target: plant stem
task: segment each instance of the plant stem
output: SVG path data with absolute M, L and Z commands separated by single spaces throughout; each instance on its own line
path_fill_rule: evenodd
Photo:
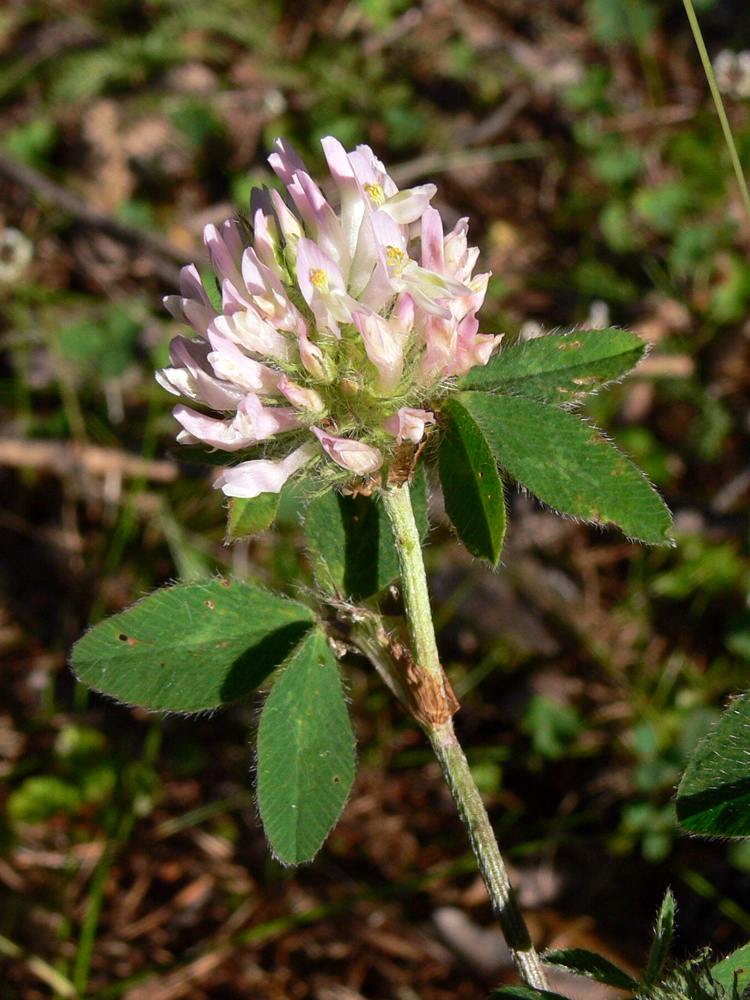
M 468 830 L 472 848 L 489 895 L 493 909 L 500 923 L 516 968 L 524 982 L 538 989 L 549 989 L 546 976 L 532 941 L 500 851 L 485 807 L 462 748 L 455 734 L 451 720 L 444 726 L 426 731 L 462 818 Z
M 417 717 L 434 750 L 461 817 L 467 828 L 473 850 L 494 911 L 499 921 L 518 973 L 526 984 L 537 989 L 548 989 L 546 976 L 531 939 L 496 841 L 487 812 L 463 751 L 456 737 L 449 714 L 439 722 L 421 716 Z M 393 531 L 400 562 L 403 596 L 416 665 L 416 684 L 421 674 L 426 686 L 433 688 L 438 681 L 441 691 L 445 691 L 445 681 L 438 654 L 420 538 L 413 513 L 408 485 L 383 490 L 382 497 Z
M 438 654 L 427 585 L 426 573 L 422 556 L 422 541 L 415 521 L 408 484 L 398 487 L 389 488 L 382 493 L 383 502 L 393 530 L 400 565 L 404 603 L 407 611 L 407 622 L 417 663 L 435 679 L 442 683 L 443 673 Z

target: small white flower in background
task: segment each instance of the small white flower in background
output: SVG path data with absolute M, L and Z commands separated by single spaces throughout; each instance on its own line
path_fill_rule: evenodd
M 0 284 L 13 284 L 22 278 L 27 270 L 33 257 L 34 246 L 31 240 L 16 228 L 6 227 L 0 230 Z
M 743 99 L 750 98 L 750 51 L 746 50 L 736 53 L 730 50 L 722 50 L 716 55 L 713 65 L 719 90 L 735 99 Z
M 536 320 L 525 320 L 522 324 L 519 330 L 519 341 L 524 342 L 540 338 L 544 336 L 548 332 L 545 328 L 543 324 Z
M 205 227 L 204 238 L 221 298 L 221 311 L 214 307 L 194 264 L 182 269 L 179 294 L 164 299 L 169 312 L 191 326 L 198 337 L 176 336 L 170 347 L 171 366 L 156 374 L 161 386 L 214 413 L 180 403 L 173 411 L 182 428 L 177 440 L 232 452 L 261 450 L 262 455 L 226 469 L 216 483 L 229 496 L 252 498 L 263 492 L 279 492 L 288 478 L 307 468 L 342 485 L 371 480 L 405 447 L 416 447 L 435 418 L 431 408 L 470 367 L 486 364 L 501 337 L 479 334 L 475 313 L 484 300 L 489 274 L 471 277 L 479 252 L 468 244 L 465 218 L 446 236 L 438 212 L 429 204 L 437 189 L 430 183 L 401 192 L 367 145 L 348 153 L 334 137 L 321 141 L 341 201 L 338 212 L 329 204 L 293 149 L 280 139 L 268 161 L 286 187 L 286 200 L 276 190 L 254 190 L 251 206 L 252 226 L 238 220 Z
M 610 308 L 606 301 L 600 299 L 596 299 L 591 302 L 588 316 L 580 328 L 583 330 L 603 330 L 608 328 L 611 324 Z

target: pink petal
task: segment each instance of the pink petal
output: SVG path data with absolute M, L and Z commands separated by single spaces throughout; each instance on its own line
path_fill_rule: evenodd
M 270 194 L 272 203 L 278 219 L 280 228 L 288 245 L 296 245 L 297 240 L 304 235 L 304 230 L 297 217 L 292 210 L 283 199 L 282 195 L 277 190 L 272 189 Z
M 187 369 L 179 367 L 168 367 L 155 373 L 156 381 L 165 389 L 175 395 L 182 395 L 196 402 L 201 403 L 219 411 L 234 411 L 244 395 L 245 390 L 201 372 L 193 376 Z
M 276 150 L 269 158 L 269 163 L 285 185 L 295 205 L 312 235 L 334 259 L 338 261 L 343 271 L 348 274 L 348 264 L 350 253 L 338 218 L 316 183 L 312 179 L 303 162 L 289 145 L 282 140 L 276 140 Z
M 183 335 L 179 335 L 170 342 L 169 349 L 169 358 L 173 365 L 185 367 L 192 372 L 199 370 L 207 371 L 206 359 L 210 348 L 208 342 L 200 338 L 191 339 Z
M 381 210 L 372 214 L 372 229 L 380 252 L 385 256 L 390 247 L 406 253 L 407 246 L 405 234 L 389 214 Z
M 362 220 L 369 206 L 369 199 L 355 174 L 347 154 L 342 144 L 335 137 L 328 136 L 321 140 L 329 169 L 337 185 L 340 194 L 342 228 L 347 239 L 350 259 L 354 256 Z
M 208 355 L 207 359 L 217 377 L 224 379 L 248 391 L 268 395 L 275 395 L 279 372 L 247 356 L 235 342 L 212 325 L 208 335 L 212 350 Z
M 461 328 L 468 321 L 464 320 L 459 329 L 458 342 L 455 357 L 448 366 L 444 369 L 443 374 L 461 376 L 465 374 L 473 367 L 487 364 L 494 350 L 499 344 L 503 338 L 503 334 L 496 336 L 479 334 L 470 332 L 475 330 L 474 323 L 469 324 L 465 333 Z
M 372 225 L 372 221 L 375 213 L 372 213 L 363 220 L 359 233 L 357 248 L 351 267 L 349 281 L 349 289 L 351 294 L 376 312 L 380 312 L 395 295 L 388 273 L 386 258 Z
M 329 292 L 335 292 L 346 293 L 346 286 L 340 271 L 335 261 L 312 240 L 308 238 L 303 238 L 298 241 L 297 254 L 297 266 L 299 287 L 307 303 L 311 305 L 313 298 L 320 290 L 318 286 L 313 280 L 313 272 L 321 272 L 325 276 Z
M 244 287 L 244 282 L 242 282 L 243 294 L 238 290 L 237 286 L 227 279 L 222 282 L 222 304 L 223 312 L 226 316 L 230 316 L 237 312 L 243 312 L 254 307 L 251 299 Z
M 217 314 L 204 287 L 197 269 L 193 263 L 182 268 L 180 274 L 180 295 L 169 295 L 164 298 L 164 305 L 174 318 L 186 322 L 199 334 L 205 335 L 208 324 Z
M 172 340 L 169 350 L 170 358 L 174 367 L 165 369 L 156 375 L 157 381 L 169 391 L 184 395 L 193 400 L 220 411 L 234 411 L 246 390 L 215 377 L 207 359 L 211 347 L 206 341 L 199 338 L 192 340 L 181 335 Z
M 353 320 L 363 339 L 368 358 L 378 370 L 380 386 L 385 393 L 392 393 L 400 382 L 404 366 L 403 341 L 384 318 L 373 312 L 367 313 L 360 311 L 353 313 Z
M 390 198 L 399 192 L 396 185 L 387 173 L 383 164 L 375 155 L 369 146 L 362 144 L 357 146 L 353 152 L 349 154 L 349 158 L 356 175 L 363 185 L 372 185 L 376 184 L 381 187 L 386 197 Z
M 443 234 L 443 227 L 439 212 L 432 208 L 428 208 L 422 216 L 421 239 L 421 261 L 423 267 L 440 274 L 444 273 Z
M 402 407 L 394 414 L 383 421 L 383 428 L 397 439 L 399 446 L 405 439 L 417 444 L 424 435 L 426 425 L 435 424 L 435 417 L 432 412 L 421 409 Z
M 308 442 L 280 461 L 260 460 L 249 461 L 224 470 L 220 477 L 214 483 L 214 488 L 221 488 L 225 495 L 233 497 L 252 498 L 266 492 L 280 492 L 287 480 L 309 462 L 314 456 L 317 449 L 314 444 Z
M 306 170 L 305 164 L 290 144 L 282 138 L 277 138 L 274 143 L 275 152 L 268 157 L 268 161 L 272 168 L 287 187 L 292 183 L 295 173 Z
M 272 436 L 299 426 L 299 417 L 295 411 L 284 407 L 264 407 L 256 394 L 248 393 L 238 405 L 236 414 L 230 419 L 219 419 L 197 412 L 179 403 L 173 411 L 175 417 L 189 434 L 211 447 L 232 451 L 251 446 Z
M 352 323 L 352 309 L 358 307 L 359 303 L 348 295 L 342 275 L 336 263 L 313 241 L 307 238 L 303 238 L 298 241 L 297 252 L 297 274 L 300 291 L 313 312 L 319 328 L 327 329 L 338 339 L 340 335 L 339 323 Z
M 254 248 L 260 260 L 280 278 L 284 277 L 284 272 L 280 267 L 276 258 L 276 253 L 280 246 L 280 238 L 275 216 L 271 213 L 258 209 L 253 217 Z
M 245 416 L 253 431 L 256 441 L 265 440 L 277 433 L 281 433 L 300 427 L 300 419 L 296 411 L 288 407 L 272 406 L 264 406 L 260 398 L 254 393 L 249 393 L 238 406 L 238 414 Z
M 308 389 L 291 381 L 287 375 L 283 375 L 277 382 L 278 389 L 296 409 L 319 414 L 325 412 L 325 403 L 319 394 L 312 389 Z
M 299 341 L 300 358 L 306 370 L 316 378 L 321 380 L 325 378 L 324 356 L 320 348 L 310 342 L 307 332 L 306 324 L 302 320 L 298 331 Z
M 178 404 L 173 410 L 173 415 L 183 427 L 190 437 L 212 447 L 227 451 L 232 451 L 247 447 L 255 443 L 255 436 L 233 418 L 229 419 L 220 419 L 197 412 L 182 404 Z
M 445 272 L 452 275 L 462 281 L 468 281 L 479 255 L 479 250 L 475 247 L 468 247 L 468 218 L 462 218 L 457 223 L 453 231 L 446 236 L 444 242 Z
M 228 280 L 233 283 L 238 290 L 242 291 L 243 285 L 239 269 L 241 254 L 234 258 L 223 236 L 214 224 L 207 224 L 204 229 L 203 238 L 209 253 L 213 269 L 220 281 Z
M 317 186 L 307 174 L 298 174 L 297 179 L 309 207 L 308 217 L 303 215 L 318 245 L 338 263 L 345 280 L 348 273 L 351 254 L 340 220 Z M 294 197 L 294 192 L 290 188 L 290 192 Z
M 420 219 L 428 208 L 430 201 L 438 191 L 435 184 L 426 184 L 410 189 L 406 189 L 386 199 L 381 209 L 389 214 L 399 225 L 408 225 Z
M 383 464 L 383 455 L 379 450 L 364 443 L 351 439 L 335 436 L 313 425 L 311 429 L 315 434 L 329 457 L 340 466 L 357 475 L 362 476 L 375 472 Z
M 244 251 L 241 261 L 242 276 L 246 287 L 251 296 L 266 296 L 270 297 L 275 293 L 286 300 L 287 296 L 282 284 L 277 275 L 265 264 L 259 258 L 254 248 L 248 248 Z
M 390 316 L 389 321 L 392 328 L 401 341 L 405 345 L 413 333 L 416 315 L 416 309 L 414 299 L 407 293 L 401 293 L 397 299 Z
M 209 338 L 212 331 L 217 331 L 252 354 L 262 357 L 288 361 L 292 355 L 292 340 L 288 339 L 272 324 L 262 318 L 252 309 L 219 316 L 209 325 Z
M 235 261 L 240 260 L 246 246 L 240 225 L 236 220 L 227 220 L 222 224 L 220 232 L 231 258 Z

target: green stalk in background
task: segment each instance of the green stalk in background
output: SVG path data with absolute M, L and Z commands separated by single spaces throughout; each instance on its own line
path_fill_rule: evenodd
M 734 139 L 716 78 L 696 15 L 692 0 L 683 0 L 684 5 L 719 118 L 734 170 L 747 216 L 750 221 L 750 192 L 743 171 Z

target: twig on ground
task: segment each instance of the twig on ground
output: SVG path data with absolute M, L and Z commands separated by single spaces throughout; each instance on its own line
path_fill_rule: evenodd
M 609 119 L 602 119 L 597 125 L 598 131 L 603 135 L 639 131 L 643 129 L 651 129 L 693 120 L 697 108 L 691 104 L 678 104 L 660 108 L 650 108 L 628 113 Z
M 171 283 L 178 284 L 179 269 L 172 264 L 184 265 L 191 262 L 195 256 L 194 252 L 181 249 L 157 234 L 137 229 L 90 208 L 75 195 L 64 187 L 52 181 L 39 171 L 25 164 L 21 164 L 0 149 L 0 175 L 74 216 L 77 222 L 92 227 L 133 248 L 146 252 L 158 262 L 160 275 Z
M 479 165 L 542 157 L 548 154 L 552 148 L 549 142 L 538 140 L 524 142 L 503 144 L 484 148 L 460 150 L 449 153 L 429 153 L 391 169 L 390 174 L 395 182 L 402 187 L 407 186 L 423 176 L 431 176 L 444 172 Z
M 78 472 L 102 476 L 116 475 L 128 478 L 142 478 L 157 482 L 173 482 L 178 478 L 179 470 L 176 463 L 168 460 L 150 460 L 114 449 L 65 441 L 32 441 L 24 439 L 0 439 L 0 465 L 46 469 L 62 475 Z
M 215 951 L 202 955 L 191 963 L 178 969 L 162 978 L 153 978 L 129 991 L 125 995 L 125 1000 L 177 1000 L 191 990 L 195 983 L 216 970 L 231 955 L 231 948 L 227 946 L 219 946 Z
M 494 140 L 507 129 L 513 120 L 530 101 L 532 96 L 531 91 L 523 86 L 511 92 L 508 98 L 500 104 L 489 115 L 470 130 L 467 136 L 465 146 L 472 147 Z

